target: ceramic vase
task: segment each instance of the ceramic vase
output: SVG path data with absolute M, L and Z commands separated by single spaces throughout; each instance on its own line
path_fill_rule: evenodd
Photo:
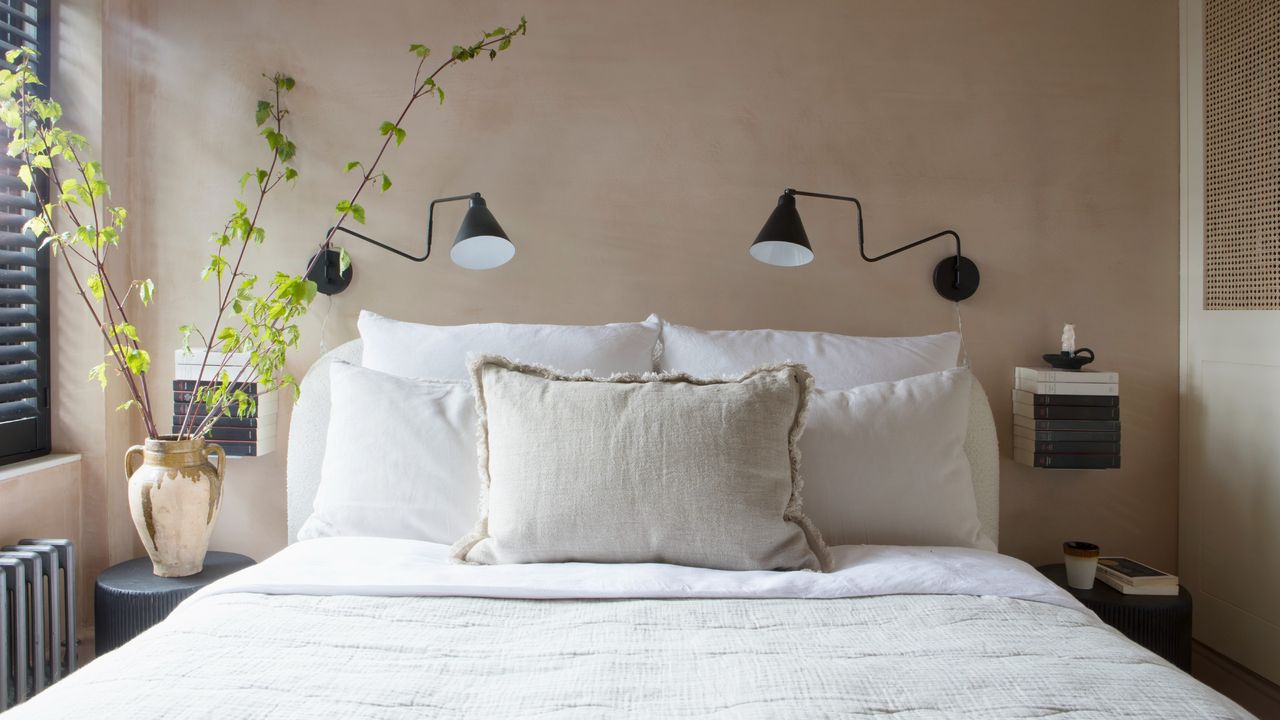
M 211 533 L 219 511 L 226 455 L 221 447 L 198 438 L 179 440 L 171 436 L 146 439 L 144 445 L 130 447 L 124 458 L 131 514 L 140 537 L 153 563 L 154 574 L 163 577 L 184 577 L 201 572 Z M 143 461 L 135 468 L 138 455 Z M 211 460 L 215 454 L 217 458 L 216 466 Z

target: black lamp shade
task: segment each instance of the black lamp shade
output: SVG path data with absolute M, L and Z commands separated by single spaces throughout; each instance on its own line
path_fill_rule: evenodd
M 515 253 L 515 248 L 505 232 L 487 207 L 484 199 L 478 195 L 473 195 L 470 201 L 470 206 L 460 225 L 451 250 L 451 258 L 455 264 L 468 269 L 491 269 L 502 265 L 511 260 Z
M 795 196 L 789 194 L 783 194 L 750 248 L 751 255 L 759 261 L 773 266 L 792 267 L 804 265 L 812 261 L 814 257 L 808 238 L 796 206 Z

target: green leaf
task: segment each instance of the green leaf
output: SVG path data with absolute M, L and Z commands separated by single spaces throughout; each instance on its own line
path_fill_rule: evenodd
M 340 215 L 346 213 L 350 212 L 352 206 L 350 200 L 342 200 L 337 203 L 335 207 L 336 212 Z
M 349 161 L 344 167 L 344 172 L 348 172 L 358 167 L 361 167 L 362 163 L 359 161 Z
M 395 123 L 389 121 L 384 121 L 380 126 L 379 133 L 382 137 L 388 135 L 395 131 L 396 127 Z
M 105 389 L 107 385 L 107 364 L 103 362 L 91 368 L 89 372 L 89 379 L 98 381 L 102 389 Z
M 112 336 L 116 338 L 122 335 L 130 340 L 137 342 L 139 338 L 136 328 L 132 324 L 126 323 L 118 323 L 112 327 Z
M 88 276 L 86 280 L 87 285 L 92 296 L 99 301 L 103 300 L 105 295 L 103 282 L 101 278 L 96 272 Z
M 132 399 L 127 400 L 116 407 L 116 411 L 125 411 L 129 409 L 138 404 L 137 401 L 131 398 Z
M 366 218 L 365 209 L 360 204 L 352 204 L 350 208 L 351 215 L 359 224 L 364 224 Z
M 270 116 L 272 108 L 272 104 L 265 100 L 259 100 L 257 103 L 257 107 L 255 115 L 255 119 L 257 126 L 262 126 Z
M 398 147 L 403 142 L 406 136 L 406 131 L 402 128 L 398 127 L 394 129 L 395 141 Z
M 153 281 L 149 278 L 142 281 L 139 285 L 139 292 L 140 298 L 144 306 L 146 306 L 150 304 L 154 296 L 155 286 Z
M 497 55 L 497 51 L 492 49 L 489 52 L 489 56 L 491 61 L 495 59 Z
M 180 326 L 179 330 L 182 335 L 183 344 L 182 348 L 184 352 L 189 354 L 191 351 L 190 340 L 190 336 L 195 330 L 193 326 L 184 324 Z
M 295 168 L 287 167 L 284 172 L 283 176 L 286 181 L 290 181 L 294 180 L 298 176 L 298 172 Z
M 49 229 L 48 223 L 43 214 L 32 217 L 24 223 L 22 230 L 25 233 L 29 233 L 34 237 L 39 238 L 45 235 Z
M 392 187 L 392 182 L 390 178 L 384 172 L 381 176 L 381 191 L 385 192 Z
M 345 247 L 339 247 L 339 254 L 340 274 L 345 274 L 351 265 L 351 258 L 348 251 Z
M 31 167 L 26 164 L 22 164 L 18 170 L 18 176 L 28 190 L 32 189 L 33 181 Z
M 443 105 L 445 98 L 445 93 L 442 87 L 438 86 L 437 85 L 436 89 L 439 99 L 439 104 Z
M 126 348 L 124 351 L 126 364 L 131 372 L 138 376 L 144 374 L 149 371 L 151 361 L 149 353 L 144 350 L 133 348 Z
M 410 45 L 409 51 L 420 58 L 425 58 L 430 55 L 430 49 L 424 45 L 415 43 Z
M 511 38 L 507 37 L 502 40 L 499 44 L 497 50 L 501 51 L 505 50 L 509 48 L 511 43 Z

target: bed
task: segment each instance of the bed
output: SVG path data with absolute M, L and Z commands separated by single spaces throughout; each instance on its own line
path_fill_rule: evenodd
M 708 717 L 739 718 L 891 717 L 1067 717 L 1248 718 L 1246 711 L 1112 629 L 1023 562 L 978 548 L 846 544 L 832 548 L 833 572 L 730 571 L 650 563 L 617 564 L 563 563 L 471 566 L 449 561 L 450 547 L 427 541 L 368 537 L 329 537 L 295 543 L 258 565 L 212 584 L 178 608 L 169 618 L 6 715 L 15 719 L 56 717 L 129 718 Z M 291 538 L 312 509 L 328 425 L 328 363 L 361 358 L 357 340 L 329 352 L 308 374 L 291 424 L 288 485 Z M 975 386 L 965 447 L 974 469 L 974 491 L 985 535 L 995 541 L 998 531 L 998 485 L 994 428 L 984 394 Z

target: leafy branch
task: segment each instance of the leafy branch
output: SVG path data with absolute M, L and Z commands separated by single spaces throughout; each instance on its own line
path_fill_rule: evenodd
M 216 248 L 201 276 L 216 283 L 217 312 L 207 333 L 190 324 L 181 327 L 184 348 L 189 352 L 193 333 L 201 340 L 203 350 L 194 393 L 179 425 L 178 437 L 206 435 L 217 419 L 235 409 L 242 417 L 254 411 L 258 394 L 288 388 L 297 390 L 294 378 L 284 371 L 287 349 L 297 346 L 301 332 L 294 321 L 304 315 L 315 295 L 315 285 L 303 277 L 276 273 L 264 295 L 255 292 L 259 277 L 241 269 L 249 247 L 263 244 L 267 235 L 258 218 L 268 195 L 283 182 L 293 182 L 299 175 L 291 163 L 298 148 L 284 131 L 284 118 L 289 114 L 282 97 L 296 86 L 294 79 L 281 73 L 268 78 L 272 97 L 258 102 L 254 117 L 271 155 L 269 165 L 246 172 L 239 181 L 242 192 L 252 183 L 254 190 L 249 204 L 235 199 L 235 209 L 221 230 L 209 238 Z M 248 362 L 231 365 L 236 354 L 248 354 Z M 244 387 L 256 383 L 258 392 L 247 392 Z
M 28 47 L 9 50 L 4 57 L 14 70 L 0 69 L 0 119 L 10 129 L 9 156 L 21 159 L 17 175 L 34 200 L 36 214 L 25 222 L 23 230 L 40 241 L 39 247 L 61 257 L 77 291 L 109 349 L 103 362 L 91 368 L 90 377 L 106 386 L 111 369 L 125 381 L 131 398 L 117 408 L 123 410 L 138 406 L 149 436 L 158 435 L 147 384 L 151 360 L 129 315 L 129 298 L 135 294 L 145 307 L 154 299 L 155 286 L 151 280 L 132 281 L 122 290 L 118 290 L 106 266 L 111 249 L 119 245 L 127 216 L 125 209 L 108 205 L 109 189 L 97 161 L 84 161 L 80 155 L 89 149 L 85 137 L 57 126 L 63 114 L 59 103 L 36 96 L 31 90 L 42 84 L 33 68 L 37 53 Z M 55 233 L 55 214 L 63 213 L 75 228 Z M 50 180 L 47 194 L 35 180 L 40 172 Z M 60 168 L 71 169 L 65 178 Z
M 109 349 L 103 361 L 92 368 L 89 375 L 105 388 L 112 373 L 124 379 L 131 397 L 117 409 L 138 408 L 149 437 L 163 437 L 155 416 L 146 380 L 152 360 L 129 313 L 133 297 L 146 307 L 154 301 L 155 285 L 150 279 L 131 281 L 120 290 L 108 269 L 108 257 L 122 240 L 127 214 L 124 208 L 109 205 L 110 190 L 98 162 L 82 159 L 89 147 L 84 137 L 57 126 L 63 112 L 56 102 L 38 97 L 32 90 L 42 84 L 33 68 L 36 52 L 21 47 L 4 55 L 13 69 L 0 69 L 0 119 L 10 130 L 9 155 L 21 159 L 17 174 L 36 212 L 22 228 L 61 261 Z M 304 313 L 315 293 L 315 286 L 300 276 L 276 275 L 264 295 L 254 294 L 257 277 L 241 270 L 248 246 L 262 244 L 266 235 L 258 220 L 267 195 L 282 182 L 294 181 L 299 173 L 290 165 L 297 146 L 284 134 L 282 95 L 294 87 L 294 79 L 278 74 L 271 78 L 273 99 L 259 101 L 255 117 L 272 155 L 269 165 L 246 174 L 241 181 L 242 192 L 252 179 L 257 194 L 252 207 L 238 200 L 223 230 L 212 237 L 216 248 L 203 274 L 217 284 L 217 314 L 209 333 L 183 326 L 186 348 L 193 332 L 203 341 L 202 381 L 205 368 L 211 370 L 214 383 L 198 384 L 200 399 L 211 409 L 194 428 L 191 412 L 184 415 L 178 437 L 196 437 L 208 432 L 214 421 L 237 403 L 242 414 L 252 410 L 254 399 L 233 383 L 259 382 L 271 389 L 295 384 L 283 369 L 286 350 L 298 343 L 299 331 L 294 321 Z M 228 353 L 245 350 L 251 360 L 231 378 L 225 356 L 213 363 L 215 347 Z M 57 232 L 55 219 L 60 214 L 69 220 L 74 228 Z M 41 174 L 49 179 L 48 192 L 37 179 Z M 228 326 L 234 316 L 241 320 L 235 327 Z
M 414 43 L 408 50 L 418 58 L 411 94 L 404 107 L 395 120 L 381 122 L 379 133 L 384 139 L 374 160 L 367 165 L 359 161 L 347 162 L 345 172 L 357 169 L 361 170 L 361 180 L 352 196 L 337 203 L 335 207 L 338 219 L 326 236 L 320 250 L 333 250 L 333 236 L 349 217 L 362 225 L 366 221 L 366 210 L 358 201 L 365 189 L 376 181 L 382 193 L 392 188 L 392 180 L 377 168 L 393 141 L 397 147 L 406 139 L 407 133 L 403 125 L 409 112 L 417 101 L 428 96 L 436 97 L 441 105 L 445 100 L 445 92 L 436 79 L 443 71 L 452 66 L 485 55 L 492 61 L 511 46 L 513 38 L 527 34 L 527 19 L 521 16 L 520 22 L 511 29 L 501 26 L 483 33 L 483 37 L 470 45 L 453 47 L 449 57 L 424 77 L 423 73 L 432 51 L 426 45 Z M 346 248 L 338 248 L 340 252 L 340 271 L 345 272 L 351 263 Z M 313 265 L 324 253 L 317 253 Z

